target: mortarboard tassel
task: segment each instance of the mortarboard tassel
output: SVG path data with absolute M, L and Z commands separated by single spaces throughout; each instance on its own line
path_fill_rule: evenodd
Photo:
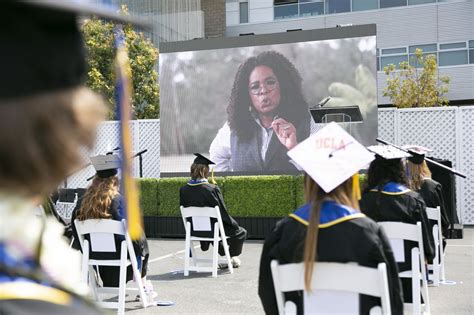
M 214 174 L 214 168 L 212 168 L 211 171 L 211 180 L 210 180 L 212 184 L 216 185 L 218 183 L 215 181 Z
M 115 40 L 117 52 L 116 55 L 116 90 L 117 112 L 120 119 L 120 130 L 122 154 L 121 158 L 122 182 L 121 188 L 124 198 L 124 205 L 129 234 L 132 240 L 137 240 L 141 237 L 142 231 L 142 219 L 139 206 L 138 191 L 135 180 L 132 175 L 132 143 L 129 122 L 131 118 L 131 100 L 132 94 L 131 75 L 131 71 L 125 44 L 125 36 L 122 28 L 118 25 L 115 31 Z
M 358 200 L 362 199 L 361 198 L 360 183 L 359 178 L 359 174 L 357 173 L 352 176 L 352 195 Z

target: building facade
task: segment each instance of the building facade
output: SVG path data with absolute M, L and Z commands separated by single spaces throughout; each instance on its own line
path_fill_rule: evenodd
M 421 48 L 424 53 L 436 54 L 439 66 L 439 73 L 449 75 L 451 80 L 448 96 L 452 104 L 472 104 L 474 100 L 474 0 L 327 0 L 226 0 L 226 36 L 235 36 L 253 34 L 261 34 L 334 27 L 339 26 L 375 23 L 377 27 L 377 64 L 378 104 L 387 104 L 391 102 L 382 95 L 387 76 L 383 73 L 383 67 L 389 63 L 397 64 L 402 61 L 408 61 L 416 48 Z

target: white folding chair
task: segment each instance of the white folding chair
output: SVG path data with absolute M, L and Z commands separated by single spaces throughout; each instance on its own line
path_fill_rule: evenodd
M 435 257 L 432 264 L 428 264 L 429 279 L 433 281 L 433 286 L 439 286 L 440 280 L 445 281 L 445 271 L 444 258 L 443 241 L 441 227 L 441 214 L 440 207 L 433 208 L 427 207 L 426 210 L 428 219 L 433 220 L 437 222 L 433 227 L 432 231 L 435 243 Z
M 415 314 L 430 313 L 430 305 L 429 301 L 427 277 L 425 265 L 425 259 L 422 234 L 421 222 L 417 222 L 417 225 L 398 222 L 378 222 L 378 224 L 382 226 L 391 244 L 394 255 L 397 262 L 405 261 L 404 241 L 413 241 L 419 244 L 411 250 L 411 270 L 399 272 L 399 278 L 411 278 L 412 286 L 412 303 L 404 303 L 404 308 L 408 311 L 412 310 L 412 314 Z M 424 302 L 422 305 L 420 295 L 423 297 Z
M 284 293 L 294 291 L 305 291 L 304 298 L 304 311 L 308 314 L 357 314 L 359 310 L 359 294 L 367 295 L 381 298 L 381 306 L 372 307 L 370 314 L 391 314 L 390 299 L 386 267 L 385 263 L 380 263 L 377 268 L 359 266 L 354 263 L 334 263 L 316 262 L 313 272 L 311 287 L 313 292 L 309 293 L 304 290 L 304 263 L 298 263 L 279 265 L 278 261 L 272 260 L 271 265 L 272 275 L 279 314 L 297 314 L 296 305 L 291 301 L 284 301 Z
M 185 244 L 184 267 L 184 275 L 188 277 L 189 271 L 206 272 L 212 272 L 212 277 L 217 277 L 218 262 L 227 263 L 230 273 L 233 273 L 233 267 L 231 262 L 231 258 L 222 220 L 218 206 L 214 207 L 185 207 L 181 206 L 180 208 L 186 233 Z M 212 259 L 201 259 L 197 257 L 193 242 L 195 241 L 207 241 L 213 243 L 213 250 Z M 191 236 L 192 232 L 212 232 L 211 218 L 215 218 L 217 221 L 214 225 L 213 237 L 203 237 Z M 225 259 L 219 259 L 218 253 L 219 243 L 221 240 L 225 253 Z M 211 266 L 198 265 L 203 262 L 212 263 Z M 190 262 L 191 258 L 193 263 L 191 266 Z M 190 218 L 191 222 L 186 219 Z
M 134 291 L 139 293 L 142 306 L 145 308 L 151 305 L 145 293 L 140 271 L 139 271 L 135 253 L 132 242 L 126 229 L 126 222 L 106 219 L 99 220 L 95 219 L 80 221 L 76 219 L 75 224 L 83 255 L 82 266 L 82 273 L 83 281 L 89 284 L 93 292 L 94 296 L 102 307 L 107 308 L 117 308 L 120 315 L 124 314 L 125 306 L 125 295 L 126 291 Z M 120 267 L 119 278 L 119 287 L 101 287 L 97 284 L 94 272 L 94 266 L 99 269 L 100 275 L 100 266 L 116 266 Z M 116 252 L 116 248 L 114 234 L 119 235 L 123 235 L 125 239 L 121 243 L 121 252 L 120 259 L 108 260 L 104 260 L 90 259 L 90 253 L 89 249 L 93 252 Z M 135 283 L 138 288 L 126 288 L 126 273 L 128 265 L 132 266 Z M 100 294 L 118 294 L 118 302 L 107 302 L 102 300 Z M 89 241 L 83 237 L 88 234 L 91 243 L 89 247 Z M 126 258 L 128 253 L 130 258 Z

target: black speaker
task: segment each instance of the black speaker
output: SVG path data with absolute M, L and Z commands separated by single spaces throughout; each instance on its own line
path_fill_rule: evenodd
M 443 194 L 446 210 L 450 224 L 448 238 L 453 239 L 458 239 L 463 237 L 462 229 L 462 225 L 459 221 L 456 204 L 457 204 L 456 196 L 456 192 L 455 175 L 448 171 L 438 166 L 427 161 L 429 168 L 432 173 L 432 179 L 438 182 L 442 185 L 443 189 Z M 429 158 L 437 162 L 448 167 L 452 167 L 452 162 L 448 160 L 444 160 L 435 158 Z

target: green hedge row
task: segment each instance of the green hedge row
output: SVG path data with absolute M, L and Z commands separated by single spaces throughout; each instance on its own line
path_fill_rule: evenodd
M 287 215 L 304 203 L 303 192 L 303 176 L 283 176 L 243 176 L 221 177 L 217 178 L 217 182 L 222 192 L 226 204 L 229 211 L 232 216 L 240 217 L 245 216 L 281 217 Z M 146 178 L 138 180 L 140 189 L 140 201 L 143 214 L 149 216 L 180 216 L 179 206 L 179 191 L 180 187 L 186 184 L 189 178 L 164 178 L 158 179 Z M 361 181 L 365 180 L 362 176 Z

